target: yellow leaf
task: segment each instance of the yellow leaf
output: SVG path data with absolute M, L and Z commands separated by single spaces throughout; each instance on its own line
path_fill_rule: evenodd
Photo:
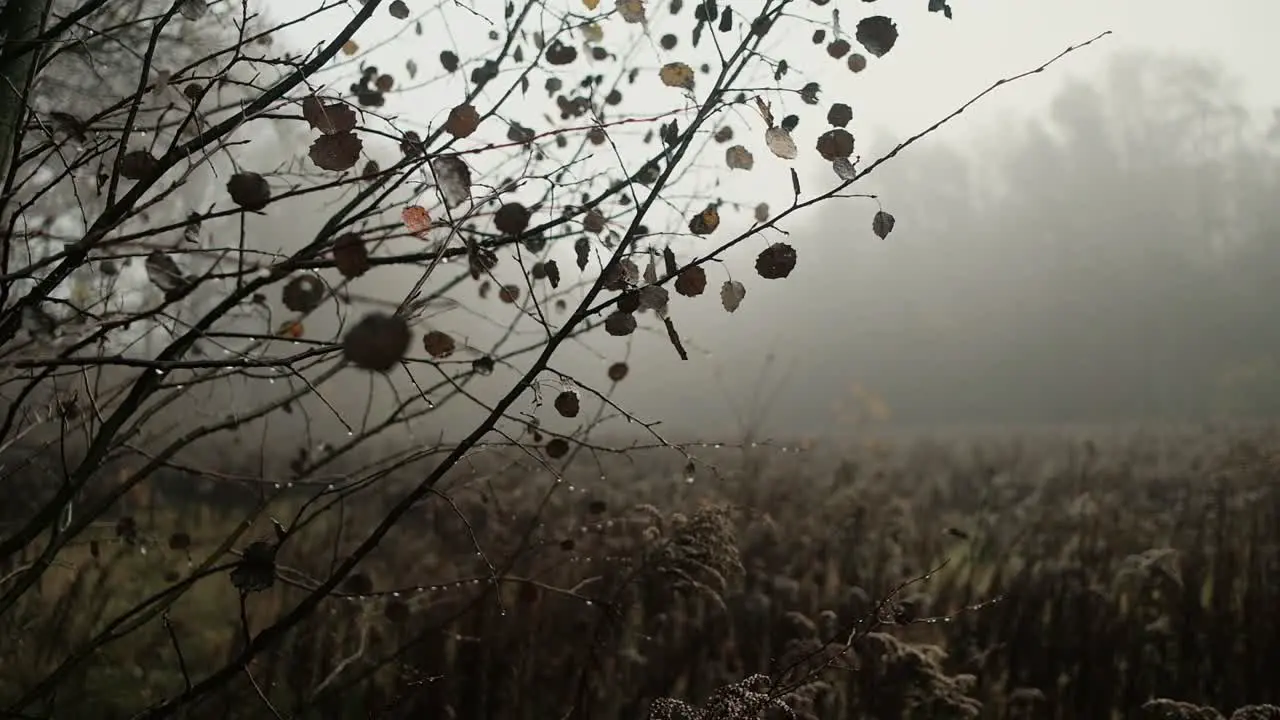
M 358 44 L 352 40 L 348 40 L 343 45 L 341 49 L 344 55 L 350 56 L 354 55 L 358 52 L 359 48 Z
M 709 205 L 706 209 L 695 215 L 690 219 L 689 226 L 691 232 L 697 235 L 705 235 L 713 233 L 718 227 L 720 220 L 717 208 Z
M 679 62 L 672 62 L 663 66 L 660 71 L 660 78 L 665 85 L 671 87 L 678 87 L 690 90 L 694 88 L 694 71 L 689 65 Z
M 645 8 L 643 0 L 617 0 L 617 7 L 620 14 L 627 23 L 643 23 L 645 19 Z
M 583 4 L 588 10 L 593 11 L 598 7 L 600 0 L 583 0 Z

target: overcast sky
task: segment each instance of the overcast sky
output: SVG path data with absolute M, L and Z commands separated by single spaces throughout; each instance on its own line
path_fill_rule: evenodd
M 936 121 L 997 80 L 1031 69 L 1067 48 L 1109 30 L 1114 34 L 1056 64 L 1047 72 L 1004 87 L 936 134 L 931 141 L 956 146 L 1015 115 L 1038 113 L 1066 79 L 1096 77 L 1114 53 L 1137 49 L 1201 57 L 1220 63 L 1240 84 L 1242 98 L 1261 113 L 1280 103 L 1280 90 L 1274 83 L 1272 35 L 1280 20 L 1280 5 L 1266 0 L 1233 0 L 1217 3 L 1159 0 L 952 0 L 954 20 L 927 11 L 925 0 L 881 0 L 877 3 L 795 4 L 808 21 L 790 18 L 762 47 L 774 59 L 787 58 L 793 72 L 782 83 L 793 88 L 814 80 L 824 88 L 818 107 L 805 107 L 794 95 L 774 97 L 776 115 L 797 112 L 803 120 L 795 135 L 801 154 L 795 163 L 807 193 L 824 190 L 836 181 L 829 167 L 812 149 L 831 102 L 845 102 L 853 108 L 853 130 L 865 163 L 869 136 L 908 136 Z M 697 349 L 692 360 L 682 364 L 661 335 L 636 337 L 634 349 L 647 363 L 619 399 L 643 418 L 663 417 L 669 425 L 690 430 L 702 428 L 712 405 L 729 424 L 731 396 L 742 397 L 741 384 L 759 376 L 767 352 L 774 353 L 774 375 L 786 374 L 788 383 L 803 383 L 807 369 L 841 361 L 821 352 L 833 329 L 818 325 L 805 332 L 803 319 L 770 313 L 769 297 L 809 288 L 763 283 L 752 275 L 750 262 L 766 241 L 762 239 L 728 256 L 727 273 L 750 281 L 749 298 L 738 313 L 725 317 L 712 293 L 697 300 L 704 308 L 673 302 L 674 315 Z M 383 110 L 401 130 L 433 128 L 462 98 L 470 68 L 445 78 L 437 61 L 440 50 L 454 50 L 464 61 L 491 56 L 500 43 L 487 37 L 491 29 L 503 30 L 500 0 L 436 4 L 409 0 L 410 19 L 396 20 L 384 7 L 355 38 L 361 50 L 316 79 L 344 91 L 363 62 L 395 75 L 398 89 Z M 640 82 L 624 89 L 623 115 L 651 116 L 689 106 L 689 97 L 656 81 L 660 64 L 678 59 L 694 65 L 716 58 L 707 37 L 696 50 L 690 48 L 692 2 L 674 19 L 666 1 L 649 5 L 650 38 L 615 15 L 602 21 L 603 45 L 629 61 L 595 63 L 582 54 L 575 63 L 559 70 L 568 88 L 586 71 L 616 74 L 623 67 L 641 67 Z M 723 168 L 723 146 L 712 146 L 698 160 L 705 171 L 684 192 L 709 192 L 751 206 L 760 201 L 783 207 L 790 198 L 789 162 L 771 156 L 763 144 L 763 124 L 749 112 L 725 117 L 757 160 L 753 172 L 730 172 Z M 827 26 L 829 42 L 833 6 L 847 11 L 839 24 L 848 38 L 862 14 L 885 13 L 897 22 L 901 35 L 892 51 L 857 75 L 810 42 L 815 27 Z M 527 99 L 508 102 L 509 117 L 540 131 L 548 128 L 541 115 L 554 107 L 541 87 L 547 75 L 534 73 Z M 330 38 L 360 6 L 355 3 L 290 30 L 287 40 L 309 48 Z M 805 263 L 821 262 L 819 230 L 805 225 L 832 214 L 812 213 L 786 225 L 801 256 L 798 284 L 806 282 Z M 590 351 L 573 350 L 560 367 L 600 374 L 601 362 L 624 352 L 620 338 L 593 339 Z M 645 126 L 618 127 L 610 132 L 626 162 L 648 156 L 653 147 L 637 144 Z M 874 204 L 849 204 L 849 243 L 875 243 L 869 227 Z M 477 104 L 483 113 L 513 81 L 521 65 L 510 63 Z M 554 0 L 548 7 L 589 17 L 614 8 L 613 0 L 602 0 L 594 14 L 576 0 Z M 459 149 L 504 139 L 506 126 L 492 121 Z M 749 212 L 726 217 L 720 233 L 728 237 L 750 225 Z M 697 393 L 699 412 L 686 418 L 671 410 Z M 549 14 L 535 17 L 526 27 L 553 32 L 558 19 Z M 716 390 L 715 379 L 729 368 L 739 391 Z M 654 42 L 668 31 L 679 37 L 675 50 L 661 52 Z M 717 353 L 717 348 L 758 348 L 754 358 Z M 712 288 L 718 287 L 726 270 L 709 272 Z M 695 99 L 702 100 L 708 83 L 701 74 Z M 383 287 L 406 288 L 412 273 Z M 367 142 L 370 155 L 396 153 Z M 418 76 L 411 82 L 405 69 L 412 60 Z M 893 210 L 890 188 L 881 200 Z M 472 155 L 472 165 L 484 167 L 485 159 Z M 614 164 L 611 152 L 596 161 Z M 895 162 L 911 163 L 910 151 Z M 289 12 L 277 3 L 271 13 Z M 754 82 L 768 84 L 767 73 Z

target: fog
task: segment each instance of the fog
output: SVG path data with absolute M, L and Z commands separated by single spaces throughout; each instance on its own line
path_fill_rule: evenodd
M 1154 423 L 1268 416 L 1280 408 L 1280 336 L 1267 311 L 1280 299 L 1280 210 L 1276 203 L 1280 170 L 1267 35 L 1280 15 L 1270 2 L 1242 2 L 1210 14 L 1191 2 L 956 2 L 953 22 L 915 7 L 892 8 L 903 33 L 894 51 L 857 76 L 813 47 L 804 33 L 772 41 L 775 48 L 805 45 L 796 71 L 823 84 L 822 102 L 800 129 L 816 131 L 830 102 L 849 102 L 863 166 L 940 119 L 994 82 L 1034 68 L 1068 47 L 1110 29 L 1113 34 L 1033 76 L 1008 84 L 906 150 L 851 190 L 878 196 L 824 201 L 760 237 L 749 240 L 709 267 L 709 291 L 700 298 L 672 297 L 672 315 L 691 355 L 682 361 L 651 313 L 630 339 L 597 332 L 560 350 L 551 367 L 579 383 L 606 390 L 605 368 L 624 358 L 632 370 L 611 399 L 640 423 L 652 423 L 669 437 L 731 442 L 742 437 L 849 437 L 873 427 L 1036 426 L 1081 423 Z M 417 388 L 403 372 L 384 379 L 345 369 L 296 415 L 270 420 L 273 432 L 332 436 L 376 422 Z M 732 173 L 718 164 L 724 148 L 713 144 L 702 159 L 703 191 L 744 207 L 714 238 L 676 243 L 687 254 L 702 252 L 747 227 L 757 202 L 784 209 L 792 194 L 786 163 L 758 149 L 753 173 Z M 438 305 L 416 331 L 443 328 L 479 349 L 510 333 L 510 347 L 538 343 L 546 331 L 508 305 L 478 298 L 469 279 L 445 295 L 456 305 Z M 411 58 L 426 69 L 440 49 L 488 32 L 483 17 L 468 27 L 433 25 L 416 37 L 403 23 L 381 16 L 357 41 L 379 52 L 363 62 L 398 68 Z M 468 386 L 466 396 L 383 437 L 388 443 L 463 435 L 527 365 L 527 356 Z M 309 337 L 336 336 L 357 314 L 381 303 L 399 304 L 422 274 L 422 267 L 380 268 L 350 285 L 353 303 L 323 308 L 307 323 Z M 295 250 L 313 239 L 339 198 L 321 195 L 273 207 L 248 221 L 249 234 L 264 252 Z M 387 107 L 401 129 L 432 128 L 461 96 L 462 80 L 444 78 L 392 96 Z M 257 140 L 245 164 L 264 173 L 288 163 L 309 140 L 301 127 Z M 184 414 L 207 418 L 261 399 L 264 385 L 205 388 Z M 785 239 L 799 251 L 798 267 L 787 280 L 756 278 L 753 258 L 767 243 Z M 804 138 L 797 167 L 805 194 L 825 191 L 837 180 Z M 304 48 L 329 36 L 345 18 L 336 16 L 296 27 L 283 39 Z M 745 282 L 748 294 L 737 313 L 725 313 L 714 291 L 729 277 Z M 877 207 L 893 213 L 897 226 L 885 241 L 870 231 Z M 679 107 L 675 95 L 639 87 L 640 106 Z M 549 102 L 536 81 L 520 112 L 533 119 Z M 618 418 L 603 425 L 602 434 L 645 435 L 640 425 Z M 341 90 L 356 71 L 350 60 L 320 79 Z M 554 418 L 529 392 L 512 411 Z M 549 251 L 576 277 L 570 240 Z M 395 145 L 370 139 L 366 155 L 393 159 Z M 445 264 L 433 276 L 428 289 L 465 270 Z M 643 150 L 638 133 L 618 142 L 621 153 Z M 496 272 L 519 279 L 512 252 Z M 639 65 L 653 64 L 642 42 Z M 416 372 L 419 386 L 439 378 Z M 560 386 L 550 377 L 542 394 Z

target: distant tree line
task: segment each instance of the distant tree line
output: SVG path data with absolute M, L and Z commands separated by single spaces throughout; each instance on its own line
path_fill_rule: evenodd
M 1225 72 L 1199 59 L 1134 54 L 1117 56 L 1100 76 L 1069 82 L 1053 99 L 1046 113 L 990 129 L 990 139 L 962 149 L 933 144 L 885 174 L 893 202 L 911 216 L 885 249 L 857 254 L 844 303 L 871 308 L 845 329 L 852 345 L 841 357 L 859 379 L 885 397 L 899 420 L 931 422 L 1059 422 L 1273 416 L 1280 413 L 1280 326 L 1273 317 L 1280 299 L 1280 148 L 1270 115 L 1262 120 L 1246 109 Z

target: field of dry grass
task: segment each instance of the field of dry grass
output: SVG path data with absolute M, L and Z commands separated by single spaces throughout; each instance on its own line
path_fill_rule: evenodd
M 722 448 L 695 451 L 703 465 L 689 483 L 677 463 L 642 454 L 571 473 L 551 495 L 548 475 L 527 463 L 483 460 L 462 469 L 447 491 L 396 530 L 318 613 L 187 718 L 438 718 L 522 720 L 577 718 L 698 718 L 795 717 L 828 720 L 928 718 L 1280 717 L 1280 697 L 1280 487 L 1275 480 L 1280 433 L 1196 431 L 1174 437 L 914 442 L 844 453 Z M 273 565 L 239 563 L 238 572 L 266 572 L 271 588 L 242 596 L 229 576 L 239 556 L 217 552 L 234 526 L 250 517 L 233 550 L 273 537 L 270 517 L 287 517 L 309 498 L 309 489 L 235 488 L 237 480 L 207 481 L 203 496 L 179 473 L 74 544 L 34 590 L 0 618 L 0 708 L 26 697 L 42 697 L 48 717 L 125 718 L 220 667 L 245 638 L 285 611 L 356 542 L 395 486 L 346 498 L 281 547 Z M 25 561 L 19 557 L 0 569 L 0 583 Z

